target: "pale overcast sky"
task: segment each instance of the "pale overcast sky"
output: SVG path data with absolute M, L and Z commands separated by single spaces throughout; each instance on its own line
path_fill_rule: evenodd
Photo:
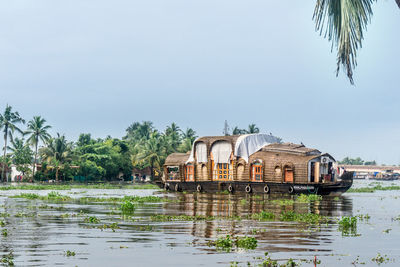
M 400 11 L 393 0 L 379 1 L 373 5 L 374 16 L 366 34 L 362 49 L 358 55 L 358 65 L 355 75 L 356 86 L 351 86 L 343 73 L 335 77 L 336 55 L 330 51 L 330 43 L 316 33 L 312 19 L 315 1 L 271 0 L 115 0 L 111 1 L 99 0 L 13 0 L 0 2 L 0 111 L 8 103 L 28 121 L 35 115 L 42 115 L 53 126 L 52 133 L 65 133 L 68 139 L 75 140 L 81 132 L 90 132 L 94 137 L 123 136 L 126 128 L 134 121 L 152 120 L 159 130 L 174 121 L 183 128 L 193 127 L 199 135 L 221 135 L 225 118 L 232 127 L 237 126 L 244 128 L 251 123 L 256 123 L 262 131 L 281 136 L 285 141 L 300 142 L 330 153 L 339 160 L 348 155 L 389 164 L 400 164 L 400 94 L 399 77 Z

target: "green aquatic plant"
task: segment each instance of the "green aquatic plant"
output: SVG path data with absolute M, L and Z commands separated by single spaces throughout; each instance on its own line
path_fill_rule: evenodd
M 120 228 L 116 222 L 113 223 L 108 225 L 107 224 L 103 224 L 103 225 L 96 227 L 102 230 L 103 231 L 105 229 L 111 229 L 114 233 L 116 229 L 120 229 Z
M 270 221 L 275 219 L 275 214 L 271 212 L 263 211 L 259 212 L 261 213 L 256 213 L 251 215 L 251 218 L 255 220 L 264 221 Z
M 133 214 L 136 208 L 134 203 L 130 201 L 126 200 L 122 203 L 121 204 L 120 209 L 122 213 L 123 214 Z
M 272 203 L 282 205 L 282 206 L 286 206 L 293 205 L 294 204 L 294 200 L 292 199 L 274 199 L 276 200 L 271 200 Z
M 338 221 L 339 227 L 339 231 L 341 231 L 343 236 L 358 236 L 357 231 L 357 217 L 350 217 L 344 216 Z
M 280 220 L 283 221 L 293 221 L 311 224 L 317 224 L 326 223 L 328 222 L 328 218 L 324 216 L 318 214 L 310 213 L 296 213 L 293 211 L 282 211 L 280 215 Z
M 5 237 L 8 236 L 8 230 L 7 229 L 3 229 L 2 231 L 2 235 Z
M 0 227 L 5 227 L 6 224 L 4 220 L 3 222 L 1 219 L 0 223 Z
M 356 217 L 361 221 L 369 221 L 370 217 L 370 215 L 368 214 L 361 214 L 354 216 Z
M 154 215 L 150 217 L 150 220 L 153 221 L 161 222 L 172 221 L 207 221 L 214 220 L 217 218 L 213 216 L 193 215 L 195 216 L 187 215 L 171 215 L 157 214 L 159 215 Z
M 256 248 L 258 243 L 258 241 L 253 237 L 243 236 L 245 237 L 238 237 L 235 239 L 235 243 L 236 247 L 245 249 L 252 250 Z
M 58 192 L 54 191 L 52 191 L 48 193 L 47 198 L 48 200 L 65 201 L 71 200 L 71 197 L 63 195 Z
M 351 188 L 346 192 L 355 193 L 372 193 L 376 191 L 385 191 L 400 190 L 400 186 L 396 185 L 387 186 L 385 187 L 380 184 L 377 185 L 373 187 L 367 187 L 355 188 Z
M 6 266 L 14 266 L 14 261 L 13 263 L 14 257 L 14 256 L 12 252 L 11 252 L 8 254 L 3 255 L 1 259 L 1 263 L 2 263 Z
M 251 250 L 255 249 L 257 246 L 258 241 L 253 237 L 243 236 L 245 237 L 237 237 L 233 240 L 230 235 L 226 235 L 225 237 L 219 237 L 217 240 L 209 242 L 209 246 L 214 246 L 219 250 L 229 252 L 231 251 L 233 247 Z
M 376 257 L 375 257 L 370 260 L 378 264 L 379 265 L 383 263 L 385 263 L 389 262 L 389 259 L 387 255 L 381 255 L 379 252 Z
M 217 249 L 218 250 L 222 250 L 228 252 L 230 252 L 233 246 L 233 240 L 232 240 L 230 235 L 225 236 L 227 237 L 220 237 L 216 240 L 213 242 L 209 243 L 209 245 L 214 245 Z
M 249 202 L 245 199 L 241 199 L 240 202 L 241 205 L 245 205 Z
M 100 219 L 96 218 L 98 217 L 93 216 L 89 216 L 89 217 L 84 218 L 84 222 L 89 223 L 95 224 L 100 223 Z
M 77 254 L 73 251 L 67 250 L 65 253 L 66 256 L 69 257 L 74 256 Z
M 314 194 L 310 194 L 308 195 L 304 194 L 300 194 L 296 199 L 296 202 L 307 203 L 315 201 L 319 201 L 322 200 L 322 196 Z

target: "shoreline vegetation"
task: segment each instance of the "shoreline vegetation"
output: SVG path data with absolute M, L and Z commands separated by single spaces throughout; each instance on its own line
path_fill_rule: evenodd
M 110 136 L 103 138 L 95 138 L 89 133 L 81 133 L 76 141 L 67 140 L 65 135 L 58 133 L 52 136 L 49 132 L 52 128 L 42 116 L 35 116 L 25 124 L 27 128 L 23 128 L 25 121 L 21 115 L 8 104 L 5 109 L 0 115 L 0 130 L 4 135 L 4 144 L 2 148 L 4 152 L 0 157 L 0 181 L 9 181 L 16 177 L 16 181 L 31 182 L 48 181 L 52 180 L 56 181 L 95 182 L 126 181 L 155 179 L 162 175 L 162 169 L 166 158 L 169 154 L 177 152 L 186 153 L 191 150 L 193 143 L 197 137 L 196 131 L 191 128 L 181 129 L 174 121 L 163 130 L 157 129 L 151 121 L 134 122 L 126 128 L 123 138 L 114 138 Z M 259 133 L 260 129 L 254 124 L 250 124 L 246 130 L 236 127 L 226 135 L 231 135 Z M 11 178 L 10 176 L 12 167 L 16 167 Z
M 100 183 L 94 184 L 51 184 L 37 183 L 35 184 L 9 185 L 0 185 L 0 191 L 17 190 L 60 190 L 83 189 L 152 189 L 157 190 L 155 189 L 160 189 L 157 185 L 149 183 L 127 184 Z

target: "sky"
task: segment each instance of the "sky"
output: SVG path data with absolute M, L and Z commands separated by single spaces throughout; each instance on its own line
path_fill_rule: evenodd
M 52 127 L 51 134 L 62 133 L 70 140 L 76 140 L 80 133 L 91 133 L 93 137 L 121 137 L 132 122 L 150 120 L 160 130 L 175 121 L 183 130 L 191 126 L 200 136 L 221 135 L 225 120 L 233 127 L 245 128 L 253 122 L 264 132 L 282 137 L 284 141 L 304 144 L 329 153 L 337 159 L 347 156 L 373 160 L 386 164 L 400 164 L 400 87 L 398 83 L 400 51 L 399 46 L 400 11 L 393 0 L 379 1 L 373 4 L 374 15 L 366 33 L 362 48 L 358 53 L 358 65 L 354 75 L 355 86 L 350 85 L 343 71 L 336 77 L 336 54 L 331 52 L 331 44 L 317 33 L 312 18 L 315 1 L 269 0 L 116 0 L 112 1 L 98 0 L 15 0 L 0 2 L 0 112 L 9 104 L 27 120 L 36 115 L 44 117 Z

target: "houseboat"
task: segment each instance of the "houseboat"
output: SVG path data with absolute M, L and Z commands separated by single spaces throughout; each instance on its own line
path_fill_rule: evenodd
M 255 193 L 282 193 L 295 194 L 299 193 L 324 195 L 333 194 L 340 194 L 348 190 L 353 182 L 353 172 L 347 172 L 338 169 L 335 159 L 327 153 L 322 153 L 316 149 L 308 148 L 301 144 L 281 143 L 279 138 L 265 134 L 247 134 L 249 135 L 203 137 L 196 139 L 190 152 L 186 153 L 172 153 L 166 158 L 161 185 L 167 190 L 180 191 L 214 192 L 225 191 L 232 193 L 238 192 Z

